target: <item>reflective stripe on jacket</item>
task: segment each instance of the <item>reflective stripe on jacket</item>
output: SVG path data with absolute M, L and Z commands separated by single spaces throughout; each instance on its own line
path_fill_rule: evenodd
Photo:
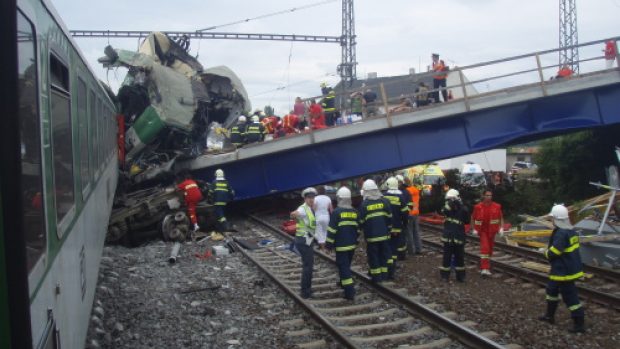
M 579 249 L 579 236 L 572 230 L 555 228 L 549 240 L 548 249 L 545 253 L 546 258 L 549 260 L 551 267 L 549 274 L 549 279 L 556 281 L 571 281 L 579 278 L 584 275 Z
M 474 210 L 472 216 L 474 220 L 474 224 L 475 228 L 478 232 L 497 233 L 501 227 L 502 209 L 500 204 L 493 202 L 487 205 L 483 201 L 474 206 Z
M 213 198 L 214 205 L 219 206 L 224 206 L 233 199 L 233 191 L 230 187 L 227 181 L 222 179 L 217 179 L 213 181 L 210 187 L 210 192 Z
M 332 213 L 327 231 L 327 236 L 326 243 L 329 248 L 334 247 L 337 252 L 350 251 L 355 249 L 357 245 L 358 233 L 359 228 L 358 219 L 358 211 L 352 208 L 344 208 L 338 207 Z
M 373 200 L 366 199 L 361 203 L 359 211 L 359 222 L 367 242 L 375 242 L 388 240 L 392 222 L 392 216 L 389 201 L 384 198 Z
M 296 226 L 296 236 L 305 237 L 308 233 L 314 236 L 316 225 L 316 220 L 311 208 L 304 204 L 299 207 L 303 207 L 306 217 L 302 217 L 298 216 Z M 307 219 L 307 224 L 305 223 Z
M 444 227 L 441 240 L 445 243 L 449 243 L 459 245 L 465 244 L 465 236 L 464 225 L 469 223 L 470 217 L 464 205 L 459 201 L 447 201 L 442 209 L 442 212 L 445 216 Z

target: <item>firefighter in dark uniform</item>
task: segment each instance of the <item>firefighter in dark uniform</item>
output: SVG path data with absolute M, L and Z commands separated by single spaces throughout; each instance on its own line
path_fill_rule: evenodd
M 392 227 L 390 231 L 390 247 L 391 253 L 390 258 L 388 261 L 388 279 L 393 279 L 396 266 L 396 261 L 399 255 L 399 248 L 404 245 L 403 222 L 408 216 L 408 207 L 404 197 L 402 191 L 398 189 L 398 181 L 395 177 L 391 177 L 386 180 L 388 190 L 382 195 L 390 202 L 390 206 L 392 218 Z
M 259 116 L 255 115 L 252 118 L 252 123 L 250 123 L 246 129 L 245 136 L 245 140 L 247 144 L 249 144 L 263 141 L 264 134 L 265 132 L 265 128 L 263 124 L 259 120 Z
M 213 199 L 217 222 L 216 223 L 216 227 L 217 231 L 222 232 L 228 230 L 228 224 L 225 215 L 226 204 L 234 198 L 234 190 L 229 186 L 228 182 L 224 177 L 224 171 L 218 168 L 215 172 L 215 178 L 210 187 L 210 194 Z
M 409 214 L 408 212 L 412 210 L 413 206 L 411 195 L 407 189 L 405 182 L 404 176 L 399 174 L 395 176 L 398 181 L 398 188 L 401 192 L 403 197 L 404 202 L 408 211 L 403 217 L 402 222 L 402 233 L 400 237 L 399 243 L 397 247 L 397 252 L 398 260 L 406 260 L 407 248 L 406 231 L 408 226 L 409 218 Z
M 245 137 L 247 125 L 245 116 L 241 115 L 237 120 L 237 124 L 232 127 L 230 131 L 230 139 L 231 143 L 237 147 L 242 147 L 245 142 Z
M 465 224 L 469 224 L 470 218 L 469 213 L 461 201 L 458 190 L 450 189 L 446 194 L 446 201 L 441 213 L 445 215 L 443 234 L 441 239 L 443 243 L 443 260 L 440 269 L 440 275 L 443 280 L 448 281 L 451 271 L 451 266 L 452 258 L 454 258 L 456 277 L 457 282 L 465 282 L 464 252 L 465 236 Z
M 330 88 L 327 94 L 321 101 L 321 106 L 323 109 L 325 116 L 325 122 L 327 126 L 333 126 L 337 117 L 336 113 L 335 102 L 335 98 L 336 96 L 334 91 Z
M 336 257 L 336 263 L 339 270 L 340 284 L 344 291 L 344 298 L 350 300 L 354 300 L 355 292 L 352 275 L 350 267 L 353 259 L 355 250 L 357 246 L 358 232 L 359 227 L 358 222 L 358 212 L 351 206 L 351 192 L 347 187 L 342 187 L 336 192 L 337 204 L 337 208 L 332 212 L 327 231 L 326 248 L 329 250 L 335 249 Z
M 546 289 L 547 310 L 544 316 L 539 317 L 539 320 L 548 322 L 554 325 L 555 319 L 554 317 L 559 303 L 559 294 L 570 311 L 574 326 L 568 331 L 574 333 L 580 333 L 585 332 L 584 321 L 585 317 L 584 310 L 579 300 L 575 281 L 584 275 L 579 249 L 579 237 L 575 232 L 570 222 L 568 211 L 566 207 L 562 205 L 554 205 L 549 215 L 553 218 L 553 223 L 555 227 L 549 240 L 548 247 L 544 253 L 550 264 L 549 280 Z
M 373 180 L 369 179 L 363 183 L 362 190 L 363 201 L 360 206 L 359 213 L 359 222 L 367 244 L 367 256 L 369 267 L 369 273 L 373 282 L 377 283 L 387 279 L 388 273 L 388 261 L 391 257 L 391 252 L 389 244 L 392 221 L 392 216 L 390 208 L 390 202 L 383 197 L 376 184 Z

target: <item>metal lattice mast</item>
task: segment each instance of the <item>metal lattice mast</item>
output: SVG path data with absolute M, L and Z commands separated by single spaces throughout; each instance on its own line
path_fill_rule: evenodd
M 559 66 L 568 65 L 575 73 L 579 73 L 579 53 L 577 47 L 569 47 L 578 45 L 577 15 L 576 6 L 576 0 L 559 0 L 559 46 L 561 50 L 559 52 Z
M 354 0 L 342 0 L 342 39 L 341 43 L 342 49 L 342 59 L 341 64 L 337 67 L 342 81 L 343 86 L 349 87 L 357 77 L 356 72 L 356 52 L 355 50 L 356 42 L 354 18 Z

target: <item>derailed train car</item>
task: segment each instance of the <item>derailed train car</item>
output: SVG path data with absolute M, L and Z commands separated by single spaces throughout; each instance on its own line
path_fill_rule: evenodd
M 229 68 L 222 66 L 206 69 L 193 57 L 187 52 L 188 44 L 186 37 L 175 41 L 162 33 L 154 32 L 145 39 L 137 52 L 115 49 L 108 45 L 105 50 L 105 56 L 98 60 L 107 68 L 122 67 L 128 68 L 128 72 L 117 95 L 119 102 L 125 131 L 125 165 L 135 184 L 156 178 L 163 174 L 169 174 L 176 158 L 200 155 L 204 149 L 209 125 L 214 122 L 225 125 L 230 124 L 236 116 L 252 108 L 244 87 L 240 80 Z

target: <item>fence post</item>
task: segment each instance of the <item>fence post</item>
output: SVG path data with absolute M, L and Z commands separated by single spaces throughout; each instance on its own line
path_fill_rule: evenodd
M 458 72 L 459 72 L 460 85 L 461 85 L 463 96 L 467 112 L 468 111 L 470 111 L 470 106 L 468 97 L 466 89 L 464 75 L 462 69 L 459 68 Z
M 390 127 L 392 127 L 391 117 L 389 112 L 387 99 L 385 90 L 384 85 L 383 83 L 380 83 L 380 89 L 382 96 L 382 98 L 386 114 L 386 116 L 389 128 Z
M 536 59 L 537 67 L 539 75 L 541 88 L 543 93 L 543 96 L 547 96 L 547 93 L 546 86 L 542 69 L 542 67 L 539 54 L 538 53 L 535 55 Z

